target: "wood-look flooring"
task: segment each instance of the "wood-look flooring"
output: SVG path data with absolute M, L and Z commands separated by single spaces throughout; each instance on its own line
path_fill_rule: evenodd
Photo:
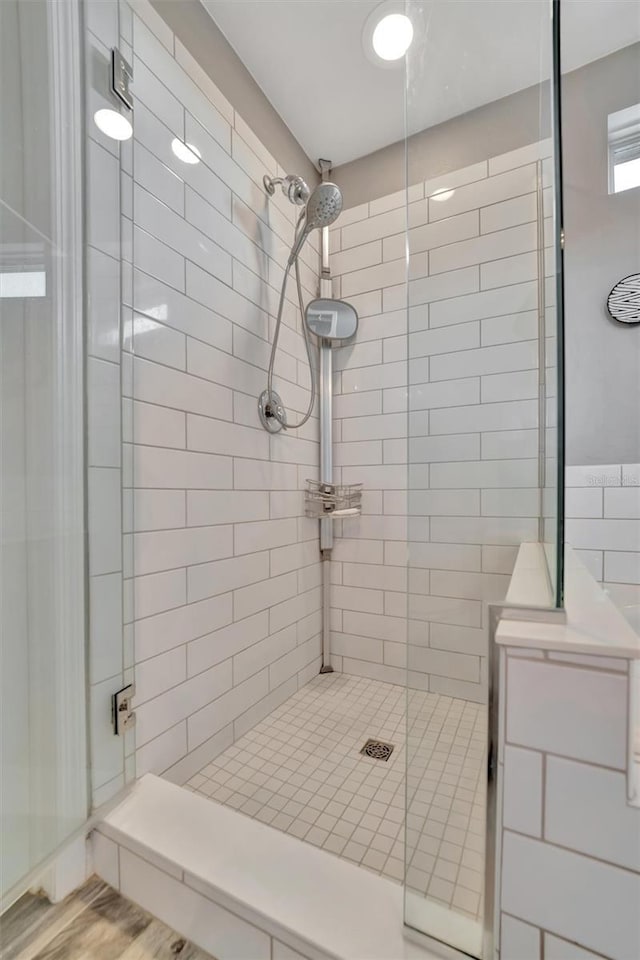
M 27 894 L 12 906 L 0 919 L 0 960 L 214 960 L 210 956 L 190 943 L 94 876 L 80 889 L 58 904 L 53 905 L 43 896 Z

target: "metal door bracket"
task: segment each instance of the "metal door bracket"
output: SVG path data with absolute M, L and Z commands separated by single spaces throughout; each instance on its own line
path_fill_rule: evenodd
M 132 700 L 135 694 L 135 688 L 133 684 L 130 684 L 115 693 L 112 698 L 112 721 L 115 735 L 122 735 L 135 726 L 136 718 L 131 706 Z
M 130 83 L 133 78 L 133 73 L 132 68 L 122 55 L 118 49 L 114 47 L 111 51 L 111 87 L 113 92 L 122 102 L 128 109 L 133 110 L 133 99 L 129 87 Z

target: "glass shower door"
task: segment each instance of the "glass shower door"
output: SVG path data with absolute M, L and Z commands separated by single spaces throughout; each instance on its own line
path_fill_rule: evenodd
M 85 821 L 87 815 L 85 712 L 85 657 L 82 300 L 82 248 L 78 12 L 77 4 L 4 0 L 0 5 L 0 90 L 2 123 L 0 134 L 0 303 L 2 520 L 1 775 L 2 856 L 1 891 L 4 906 L 22 892 L 31 872 Z
M 491 935 L 491 864 L 486 854 L 487 790 L 488 604 L 503 602 L 520 545 L 555 537 L 550 479 L 556 464 L 552 401 L 555 391 L 553 322 L 555 300 L 553 162 L 550 92 L 552 31 L 547 0 L 505 3 L 494 0 L 412 0 L 406 5 L 416 36 L 407 56 L 408 449 L 408 554 L 407 787 L 405 921 L 412 929 L 476 957 L 489 956 L 487 934 Z

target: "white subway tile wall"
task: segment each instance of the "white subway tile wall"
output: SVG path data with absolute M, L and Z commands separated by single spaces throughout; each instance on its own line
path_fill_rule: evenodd
M 264 388 L 283 268 L 293 237 L 297 210 L 282 197 L 267 198 L 261 177 L 284 173 L 146 0 L 110 3 L 88 3 L 87 30 L 88 64 L 107 83 L 109 49 L 118 40 L 134 71 L 134 138 L 119 148 L 100 133 L 91 120 L 99 93 L 93 87 L 88 123 L 89 325 L 88 344 L 92 640 L 95 788 L 112 784 L 101 800 L 124 784 L 125 757 L 130 773 L 165 772 L 182 781 L 212 759 L 317 672 L 320 660 L 320 574 L 316 523 L 304 518 L 303 493 L 306 477 L 318 477 L 318 418 L 296 432 L 271 438 L 258 423 L 257 397 Z M 292 283 L 286 301 L 274 382 L 294 418 L 306 410 L 310 383 Z M 137 728 L 122 744 L 110 732 L 109 695 L 135 676 Z M 301 276 L 306 300 L 317 294 L 318 246 L 314 235 L 301 254 Z M 174 137 L 195 146 L 202 162 L 185 165 L 171 150 Z M 118 526 L 122 499 L 124 530 Z
M 406 211 L 404 191 L 346 211 L 330 231 L 335 294 L 355 304 L 361 318 L 355 341 L 335 352 L 336 481 L 364 483 L 363 515 L 336 525 L 337 539 L 333 558 L 332 645 L 336 669 L 401 684 L 408 661 L 414 687 L 482 702 L 486 695 L 484 601 L 503 599 L 519 542 L 537 539 L 540 498 L 538 460 L 537 161 L 549 155 L 551 145 L 546 141 L 456 172 L 441 180 L 412 186 Z M 430 196 L 443 185 L 454 192 L 444 203 Z M 409 262 L 408 294 L 404 279 Z
M 505 704 L 506 722 L 500 747 L 500 777 L 503 794 L 501 905 L 501 956 L 506 960 L 540 960 L 543 956 L 566 960 L 584 960 L 595 955 L 616 960 L 640 956 L 640 927 L 635 906 L 640 900 L 640 809 L 627 803 L 628 661 L 597 657 L 564 664 L 551 652 L 531 659 L 531 652 L 508 649 L 500 696 Z M 598 704 L 598 724 L 593 723 L 593 703 Z
M 177 41 L 168 33 L 159 38 L 134 8 L 133 42 L 136 95 L 133 170 L 134 241 L 131 339 L 124 344 L 132 353 L 132 482 L 134 497 L 132 536 L 137 727 L 137 773 L 166 771 L 181 781 L 211 760 L 318 671 L 320 651 L 320 575 L 316 525 L 302 516 L 304 479 L 318 475 L 318 428 L 315 416 L 301 431 L 276 437 L 265 434 L 257 418 L 257 396 L 264 389 L 280 284 L 297 212 L 283 197 L 266 198 L 261 177 L 283 171 Z M 303 413 L 309 400 L 309 379 L 291 285 L 286 303 L 275 382 L 293 416 Z M 301 275 L 306 298 L 317 294 L 317 245 L 315 238 L 303 251 Z M 184 165 L 170 152 L 173 137 L 186 140 L 202 153 L 200 164 Z
M 565 537 L 597 581 L 601 582 L 611 598 L 636 630 L 640 633 L 640 464 L 567 466 L 566 471 Z

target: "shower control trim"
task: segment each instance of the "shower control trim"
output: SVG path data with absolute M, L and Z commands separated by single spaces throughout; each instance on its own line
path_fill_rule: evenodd
M 284 428 L 286 429 L 286 414 L 280 397 L 278 393 L 273 390 L 270 395 L 268 390 L 264 390 L 259 397 L 258 405 L 259 417 L 264 428 L 271 433 L 277 433 Z

